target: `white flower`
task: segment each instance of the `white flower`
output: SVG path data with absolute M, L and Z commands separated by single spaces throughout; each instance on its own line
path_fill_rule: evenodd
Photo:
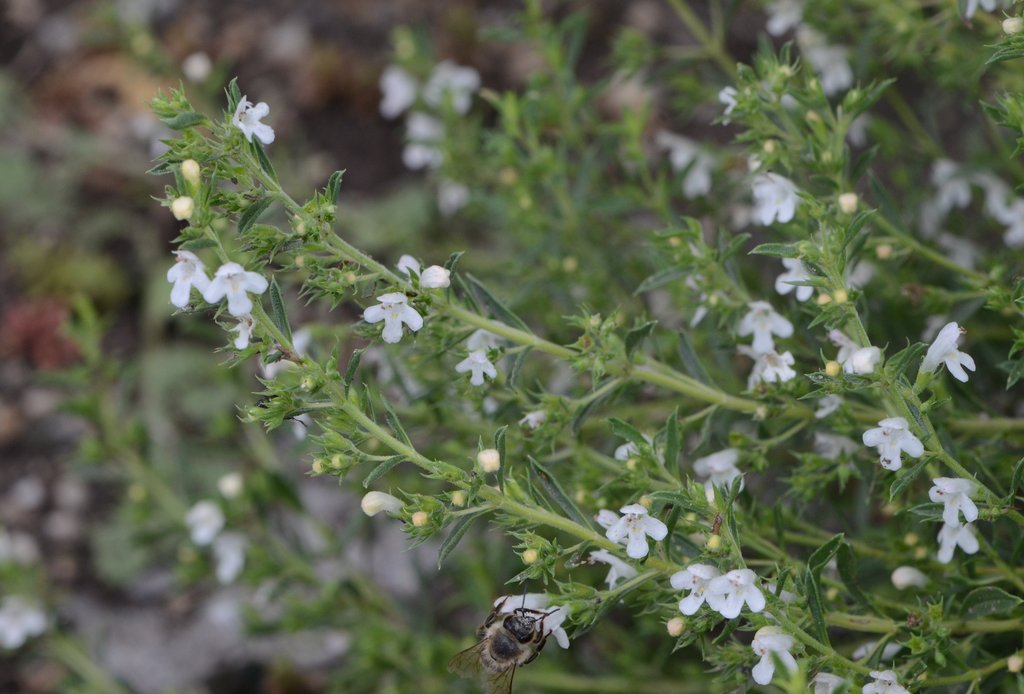
M 238 334 L 233 343 L 236 349 L 242 350 L 248 348 L 255 323 L 253 317 L 248 313 L 238 317 L 238 324 L 234 327 L 230 329 L 230 332 L 237 332 Z
M 973 480 L 961 478 L 942 478 L 932 479 L 934 486 L 929 491 L 929 498 L 933 503 L 944 503 L 943 519 L 947 525 L 955 525 L 959 523 L 959 513 L 963 513 L 965 521 L 969 523 L 977 520 L 979 514 L 977 506 L 971 498 L 977 489 L 977 485 Z
M 877 639 L 863 643 L 852 652 L 851 658 L 856 661 L 866 658 L 874 652 L 878 643 Z M 878 659 L 884 661 L 891 661 L 903 649 L 903 645 L 897 642 L 889 642 L 883 647 Z
M 242 131 L 247 140 L 251 143 L 254 136 L 265 145 L 271 144 L 275 138 L 275 132 L 271 126 L 259 122 L 269 114 L 269 105 L 263 101 L 253 105 L 244 95 L 238 104 L 231 122 Z
M 824 419 L 837 410 L 843 405 L 843 400 L 839 395 L 831 394 L 823 397 L 818 401 L 818 405 L 815 414 L 815 419 Z
M 228 301 L 228 311 L 232 316 L 239 317 L 251 313 L 253 306 L 252 302 L 247 293 L 261 294 L 267 290 L 269 283 L 263 276 L 255 272 L 247 271 L 238 263 L 230 262 L 219 267 L 211 282 L 202 292 L 204 299 L 211 304 L 216 304 L 226 296 Z
M 192 506 L 186 514 L 185 521 L 190 531 L 192 541 L 197 545 L 202 546 L 209 545 L 222 529 L 225 523 L 225 518 L 223 512 L 215 502 L 208 500 L 201 500 Z
M 176 262 L 167 272 L 167 281 L 173 283 L 170 300 L 173 305 L 181 309 L 188 305 L 190 296 L 191 288 L 195 287 L 202 294 L 211 282 L 205 273 L 205 267 L 202 261 L 192 252 L 185 250 L 174 251 Z
M 791 672 L 797 671 L 797 664 L 790 651 L 794 645 L 794 638 L 775 626 L 766 626 L 757 631 L 751 644 L 752 649 L 756 655 L 760 656 L 760 661 L 752 670 L 752 677 L 758 684 L 765 685 L 769 684 L 774 676 L 775 668 L 775 658 L 781 661 L 784 667 Z
M 931 173 L 931 182 L 936 188 L 936 196 L 933 203 L 936 210 L 940 215 L 945 215 L 954 207 L 963 208 L 970 204 L 971 198 L 970 180 L 960 174 L 960 167 L 955 163 L 946 159 L 939 159 L 933 165 Z
M 225 532 L 217 537 L 213 542 L 212 549 L 216 565 L 215 573 L 219 582 L 226 585 L 232 583 L 241 574 L 245 561 L 245 553 L 248 543 L 245 536 L 237 532 Z
M 706 601 L 706 591 L 711 580 L 721 576 L 721 572 L 713 566 L 698 563 L 689 565 L 686 569 L 673 574 L 670 579 L 671 586 L 677 590 L 690 590 L 690 594 L 681 599 L 678 606 L 681 613 L 688 616 L 695 614 Z
M 762 225 L 767 226 L 774 222 L 785 223 L 793 219 L 799 200 L 795 184 L 787 178 L 774 173 L 764 173 L 754 177 L 752 184 L 752 190 L 754 201 L 753 217 Z
M 835 460 L 843 455 L 849 456 L 855 453 L 859 449 L 859 445 L 851 439 L 845 436 L 823 432 L 815 432 L 814 437 L 814 449 L 817 454 L 829 460 Z
M 386 118 L 391 119 L 396 117 L 408 109 L 415 102 L 418 89 L 418 84 L 414 77 L 401 67 L 392 65 L 386 68 L 382 73 L 379 80 L 379 87 L 383 97 L 380 103 L 380 113 Z
M 543 425 L 547 418 L 546 411 L 542 410 L 527 412 L 518 422 L 521 426 L 525 426 L 531 429 L 536 429 Z
M 403 334 L 403 323 L 414 333 L 423 327 L 423 318 L 415 309 L 407 304 L 407 298 L 405 294 L 397 292 L 377 296 L 378 305 L 368 307 L 363 314 L 363 318 L 367 323 L 374 324 L 384 320 L 382 335 L 384 342 L 392 344 L 398 343 L 401 339 Z
M 801 26 L 797 33 L 797 40 L 804 57 L 814 70 L 818 73 L 824 93 L 831 96 L 847 89 L 853 84 L 854 76 L 848 60 L 848 47 L 827 45 L 826 36 L 807 26 Z
M 940 545 L 937 558 L 940 563 L 947 564 L 951 562 L 955 550 L 958 546 L 967 554 L 975 554 L 979 549 L 979 543 L 972 524 L 954 524 L 944 523 L 938 534 L 937 539 Z
M 524 595 L 502 596 L 494 601 L 493 606 L 503 614 L 509 614 L 518 609 L 524 609 L 537 612 L 546 612 L 542 626 L 544 634 L 553 636 L 560 647 L 566 649 L 570 646 L 567 634 L 561 625 L 568 615 L 566 608 L 561 606 L 555 606 L 548 610 L 549 600 L 547 594 L 532 594 L 528 593 Z M 538 615 L 531 614 L 530 616 L 540 618 Z
M 665 131 L 659 131 L 655 137 L 656 146 L 667 151 L 672 168 L 676 172 L 683 172 L 684 176 L 682 184 L 683 193 L 686 198 L 691 199 L 710 193 L 712 182 L 711 172 L 716 161 L 694 141 L 688 138 Z
M 227 499 L 234 499 L 240 496 L 244 488 L 244 479 L 241 473 L 237 472 L 231 472 L 220 477 L 217 483 L 218 491 Z
M 423 96 L 426 102 L 435 107 L 439 107 L 443 104 L 445 99 L 449 99 L 453 109 L 456 113 L 465 114 L 471 106 L 471 97 L 480 87 L 480 75 L 476 70 L 470 67 L 460 66 L 449 60 L 444 60 L 435 66 L 424 88 Z
M 614 459 L 621 461 L 626 461 L 639 454 L 639 448 L 634 442 L 628 442 L 618 446 L 615 450 L 613 454 Z
M 415 275 L 419 275 L 421 270 L 421 266 L 418 260 L 414 257 L 407 254 L 402 254 L 396 266 L 399 271 L 408 276 Z
M 451 180 L 443 180 L 438 184 L 437 197 L 438 209 L 444 217 L 450 217 L 467 205 L 471 196 L 471 192 L 468 186 Z
M 748 304 L 749 310 L 741 320 L 737 328 L 737 334 L 741 337 L 754 336 L 752 347 L 755 353 L 761 354 L 774 350 L 773 334 L 782 338 L 790 337 L 793 333 L 793 326 L 791 322 L 776 312 L 767 301 L 756 301 Z
M 863 434 L 862 441 L 867 446 L 876 448 L 880 455 L 880 462 L 883 468 L 892 471 L 899 470 L 902 466 L 901 451 L 914 458 L 920 457 L 924 451 L 923 443 L 908 429 L 908 421 L 901 417 L 891 417 L 880 420 L 877 428 L 870 429 Z
M 611 541 L 621 544 L 625 541 L 627 550 L 627 554 L 630 558 L 637 559 L 645 557 L 648 553 L 649 549 L 646 537 L 649 536 L 656 541 L 664 539 L 667 534 L 667 527 L 659 520 L 648 515 L 647 509 L 639 504 L 631 504 L 621 508 L 619 512 L 625 515 L 616 519 L 611 526 L 607 528 L 606 535 Z
M 903 687 L 898 684 L 897 674 L 894 671 L 889 670 L 885 671 L 871 671 L 871 676 L 876 681 L 862 686 L 862 694 L 910 694 L 909 690 Z
M 875 367 L 881 359 L 881 350 L 877 347 L 869 346 L 867 347 L 857 348 L 842 364 L 845 373 L 854 374 L 869 374 L 873 372 Z
M 796 377 L 797 373 L 791 368 L 794 363 L 794 358 L 789 350 L 781 354 L 773 350 L 758 353 L 745 345 L 740 345 L 737 351 L 752 358 L 755 362 L 751 372 L 748 377 L 747 390 L 752 390 L 760 383 L 784 383 Z
M 828 334 L 829 339 L 838 349 L 836 360 L 840 365 L 844 365 L 851 357 L 855 351 L 859 348 L 857 344 L 843 332 L 837 329 L 832 329 Z
M 11 650 L 21 647 L 28 639 L 41 634 L 45 631 L 47 624 L 46 615 L 36 603 L 20 596 L 10 595 L 5 597 L 0 605 L 0 647 Z
M 831 673 L 820 672 L 815 675 L 811 682 L 812 686 L 811 694 L 832 694 L 845 684 L 847 684 L 847 680 Z
M 727 86 L 720 90 L 718 94 L 718 101 L 725 106 L 722 123 L 727 124 L 730 122 L 728 117 L 733 111 L 737 105 L 737 90 L 731 86 Z
M 436 119 L 422 112 L 412 112 L 406 120 L 406 135 L 407 143 L 403 151 L 403 162 L 408 169 L 437 168 L 442 163 L 443 153 L 437 144 L 443 137 L 444 131 L 442 123 Z
M 795 296 L 798 301 L 803 302 L 809 299 L 814 291 L 814 287 L 807 285 L 795 285 L 790 283 L 806 281 L 811 278 L 802 262 L 795 258 L 781 258 L 782 262 L 786 269 L 784 273 L 778 276 L 775 282 L 775 291 L 785 296 L 795 289 Z
M 497 371 L 495 367 L 488 358 L 486 350 L 475 350 L 469 352 L 468 356 L 454 367 L 457 373 L 462 373 L 471 372 L 471 377 L 470 381 L 471 385 L 478 386 L 483 385 L 485 381 L 484 377 L 485 375 L 492 379 L 497 378 Z
M 768 19 L 766 26 L 768 33 L 774 36 L 780 36 L 801 23 L 803 18 L 803 0 L 776 0 L 767 7 Z
M 714 486 L 730 489 L 735 478 L 743 476 L 736 466 L 739 456 L 739 450 L 729 448 L 695 460 L 693 466 L 695 474 L 708 478 L 704 483 L 707 498 L 710 503 L 714 500 Z
M 999 4 L 998 0 L 967 0 L 964 12 L 964 17 L 968 19 L 972 18 L 977 11 L 979 6 L 987 12 L 991 12 L 995 10 Z
M 909 566 L 899 566 L 891 573 L 891 581 L 894 587 L 900 590 L 904 590 L 910 587 L 915 587 L 922 588 L 926 587 L 929 581 L 928 576 L 916 568 Z
M 383 511 L 390 515 L 398 514 L 403 507 L 403 502 L 392 495 L 383 492 L 375 491 L 371 491 L 364 495 L 361 501 L 361 510 L 368 516 L 373 516 Z
M 24 566 L 32 564 L 39 559 L 39 553 L 37 545 L 32 536 L 23 532 L 13 531 L 9 532 L 3 528 L 0 528 L 0 565 L 9 564 Z
M 483 329 L 477 329 L 468 338 L 466 342 L 466 346 L 469 351 L 495 349 L 499 347 L 503 338 L 495 334 Z
M 967 382 L 968 376 L 964 368 L 974 372 L 976 368 L 974 359 L 969 355 L 957 349 L 957 342 L 959 338 L 965 331 L 955 322 L 949 322 L 941 330 L 929 347 L 920 367 L 923 372 L 933 373 L 940 363 L 944 363 L 948 371 L 953 377 L 962 382 Z
M 628 564 L 606 550 L 598 550 L 590 553 L 589 557 L 591 561 L 598 561 L 607 564 L 610 568 L 606 580 L 609 590 L 613 589 L 620 580 L 628 580 L 637 576 L 638 572 L 634 567 Z
M 431 265 L 424 270 L 420 276 L 420 287 L 428 289 L 433 289 L 446 288 L 450 286 L 450 271 L 446 268 L 436 265 Z
M 706 590 L 706 599 L 709 606 L 727 619 L 733 619 L 739 615 L 745 603 L 752 612 L 758 613 L 762 611 L 766 604 L 763 594 L 756 585 L 757 575 L 750 569 L 738 569 L 730 571 L 724 575 L 711 580 Z

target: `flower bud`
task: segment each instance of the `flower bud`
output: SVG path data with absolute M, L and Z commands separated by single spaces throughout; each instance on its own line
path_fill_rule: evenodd
M 574 272 L 578 269 L 579 265 L 578 260 L 573 256 L 566 256 L 562 261 L 562 268 L 565 273 L 570 274 Z
M 192 159 L 187 159 L 181 163 L 181 172 L 184 179 L 194 188 L 198 188 L 201 182 L 201 171 L 200 166 L 196 160 Z
M 832 296 L 826 293 L 822 293 L 817 296 L 816 302 L 817 304 L 822 306 L 826 305 L 832 301 Z
M 452 493 L 450 498 L 452 506 L 461 507 L 465 506 L 467 500 L 465 492 L 459 490 Z
M 492 473 L 497 472 L 500 468 L 501 462 L 499 452 L 495 449 L 491 448 L 482 450 L 477 454 L 477 461 L 483 471 L 487 473 Z
M 910 532 L 904 535 L 903 540 L 904 544 L 908 546 L 913 546 L 917 545 L 920 540 L 919 536 L 916 533 Z
M 386 493 L 375 491 L 371 491 L 364 495 L 361 501 L 361 507 L 363 512 L 368 516 L 373 516 L 383 511 L 391 515 L 398 513 L 402 509 L 403 505 L 402 501 L 395 497 Z M 414 521 L 417 514 L 413 514 Z
M 192 198 L 188 196 L 182 196 L 175 199 L 171 205 L 171 211 L 176 220 L 182 221 L 190 219 L 194 212 L 194 202 Z
M 837 289 L 833 294 L 833 298 L 837 304 L 841 304 L 846 303 L 849 299 L 848 292 L 844 289 Z
M 1024 657 L 1020 654 L 1014 654 L 1007 659 L 1007 670 L 1013 673 L 1019 673 L 1024 667 Z
M 429 521 L 429 514 L 424 511 L 418 511 L 413 513 L 411 517 L 411 522 L 414 527 L 422 527 L 426 525 Z
M 859 200 L 857 194 L 853 192 L 848 192 L 840 195 L 838 199 L 840 209 L 845 214 L 850 215 L 856 212 Z
M 527 565 L 535 564 L 539 557 L 539 554 L 537 550 L 532 548 L 524 551 L 521 556 L 523 563 Z
M 1024 28 L 1024 20 L 1020 17 L 1008 17 L 1002 21 L 1002 29 L 1005 34 L 1010 35 L 1020 33 Z
M 826 375 L 833 378 L 838 376 L 841 370 L 841 368 L 838 362 L 833 360 L 831 360 L 825 363 L 825 371 Z
M 900 566 L 892 572 L 891 577 L 892 584 L 899 590 L 904 590 L 911 587 L 916 587 L 923 588 L 928 584 L 929 580 L 925 574 L 916 568 L 909 566 Z
M 706 543 L 707 548 L 712 551 L 716 551 L 720 549 L 722 544 L 721 537 L 718 535 L 711 535 L 708 539 Z
M 221 495 L 228 499 L 233 499 L 238 497 L 241 493 L 243 489 L 243 477 L 238 471 L 221 476 L 217 484 Z
M 881 260 L 887 260 L 893 256 L 893 246 L 887 243 L 883 243 L 878 245 L 875 249 L 876 257 Z
M 323 474 L 328 470 L 327 464 L 325 460 L 321 458 L 315 458 L 312 463 L 312 472 L 317 475 Z
M 681 635 L 686 630 L 686 622 L 682 618 L 676 617 L 669 620 L 666 624 L 666 630 L 670 636 L 677 637 Z
M 426 268 L 420 276 L 420 286 L 427 289 L 431 289 L 446 288 L 450 286 L 450 270 L 437 265 L 433 265 Z

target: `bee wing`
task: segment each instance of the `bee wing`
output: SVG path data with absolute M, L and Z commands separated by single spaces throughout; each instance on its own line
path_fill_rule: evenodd
M 481 662 L 480 653 L 487 643 L 484 641 L 479 641 L 478 643 L 454 655 L 448 662 L 448 671 L 463 677 L 477 679 L 482 679 L 492 673 L 485 668 Z
M 491 674 L 484 682 L 486 694 L 511 694 L 513 680 L 517 665 L 513 663 L 510 667 L 500 672 Z

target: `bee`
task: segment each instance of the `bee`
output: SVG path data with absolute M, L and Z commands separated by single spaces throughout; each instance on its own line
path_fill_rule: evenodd
M 486 694 L 510 694 L 516 667 L 532 662 L 543 648 L 550 632 L 544 629 L 544 619 L 553 613 L 524 607 L 519 607 L 509 612 L 502 612 L 508 600 L 518 599 L 507 597 L 498 602 L 477 633 L 478 643 L 454 655 L 448 663 L 448 670 L 461 676 L 478 679 L 485 687 Z

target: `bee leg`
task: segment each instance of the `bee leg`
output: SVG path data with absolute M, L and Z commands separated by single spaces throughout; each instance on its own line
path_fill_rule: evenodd
M 525 665 L 530 663 L 538 657 L 540 651 L 539 647 L 529 658 L 522 663 L 525 667 Z

